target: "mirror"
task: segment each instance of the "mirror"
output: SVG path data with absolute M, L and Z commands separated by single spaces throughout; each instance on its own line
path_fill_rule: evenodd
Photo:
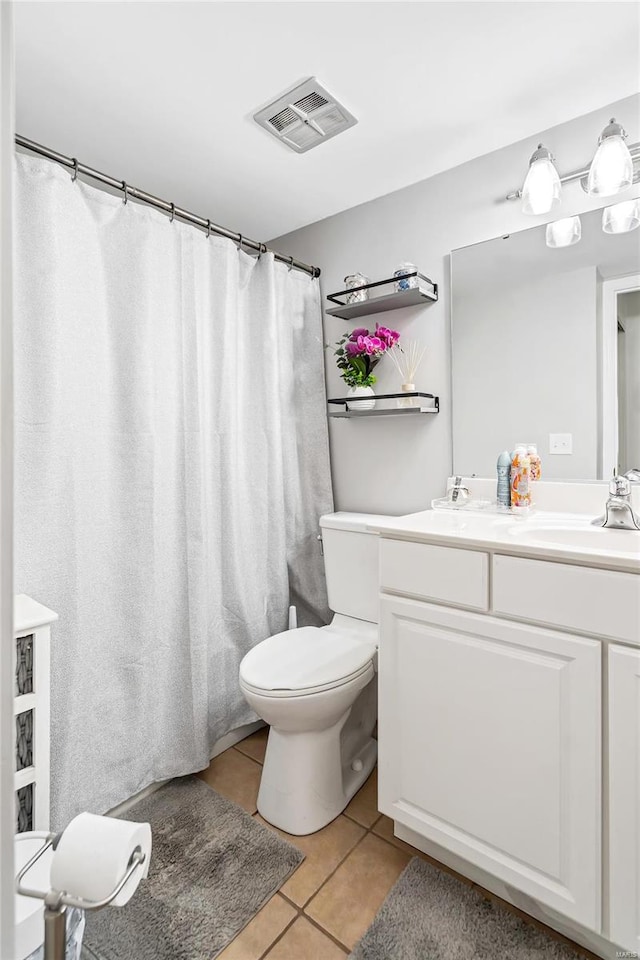
M 517 442 L 536 443 L 543 462 L 543 479 L 595 480 L 609 477 L 614 467 L 623 472 L 640 465 L 640 230 L 621 234 L 604 234 L 601 209 L 581 215 L 582 238 L 572 246 L 552 249 L 546 245 L 544 225 L 453 251 L 451 257 L 452 279 L 452 345 L 453 473 L 494 478 L 497 457 L 504 449 L 511 451 Z

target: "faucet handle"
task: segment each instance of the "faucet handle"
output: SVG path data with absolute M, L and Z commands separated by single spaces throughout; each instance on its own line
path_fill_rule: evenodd
M 630 496 L 631 490 L 631 480 L 625 476 L 614 475 L 609 484 L 609 492 L 611 496 L 624 497 Z
M 640 482 L 640 468 L 632 468 L 626 472 L 624 476 L 632 483 L 636 483 Z

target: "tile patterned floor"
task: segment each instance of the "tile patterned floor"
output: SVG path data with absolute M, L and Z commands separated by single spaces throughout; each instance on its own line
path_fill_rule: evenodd
M 370 924 L 389 891 L 413 855 L 424 856 L 393 835 L 393 822 L 377 810 L 377 775 L 375 770 L 341 816 L 319 832 L 305 837 L 296 837 L 276 831 L 300 848 L 305 854 L 304 862 L 229 946 L 219 956 L 219 960 L 344 960 Z M 257 796 L 268 731 L 262 729 L 214 759 L 200 777 L 220 793 L 236 802 L 271 829 L 257 812 Z M 543 926 L 505 904 L 537 927 Z M 583 950 L 576 955 L 599 960 Z M 563 940 L 559 935 L 544 927 L 551 936 Z M 492 894 L 482 891 L 489 898 L 497 900 Z

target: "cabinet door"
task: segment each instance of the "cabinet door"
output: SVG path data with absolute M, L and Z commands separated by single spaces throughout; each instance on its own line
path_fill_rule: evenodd
M 381 810 L 390 817 L 554 909 L 595 930 L 600 926 L 601 722 L 601 646 L 595 641 L 405 599 L 382 597 L 379 663 L 379 769 Z
M 610 832 L 609 847 L 610 889 L 610 936 L 613 941 L 636 955 L 640 955 L 640 651 L 614 645 L 609 648 L 609 815 Z

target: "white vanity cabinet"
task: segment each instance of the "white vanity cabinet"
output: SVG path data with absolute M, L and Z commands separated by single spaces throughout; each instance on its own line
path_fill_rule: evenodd
M 380 808 L 390 817 L 559 912 L 594 929 L 600 921 L 600 714 L 601 650 L 597 641 L 388 595 L 381 602 L 381 640 L 379 670 Z
M 379 806 L 395 823 L 395 834 L 610 960 L 624 951 L 640 957 L 640 555 L 628 549 L 638 541 L 621 540 L 620 560 L 612 548 L 599 566 L 593 553 L 581 563 L 578 550 L 544 554 L 532 537 L 531 555 L 509 549 L 526 527 L 509 531 L 481 520 L 439 519 L 427 514 L 387 521 L 380 527 Z
M 609 839 L 610 911 L 610 938 L 636 956 L 640 956 L 640 651 L 617 645 L 610 645 L 608 653 L 609 722 L 608 727 L 609 757 L 608 796 L 610 832 Z

